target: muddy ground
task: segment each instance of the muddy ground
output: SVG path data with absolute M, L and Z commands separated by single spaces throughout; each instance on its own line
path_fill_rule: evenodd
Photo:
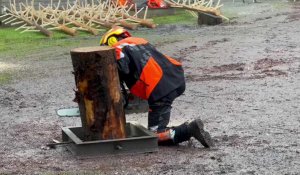
M 132 155 L 108 156 L 99 158 L 77 159 L 63 147 L 55 149 L 48 149 L 44 146 L 53 139 L 60 139 L 60 128 L 64 126 L 79 126 L 81 121 L 77 118 L 60 118 L 56 116 L 55 109 L 77 105 L 72 101 L 73 97 L 74 80 L 69 52 L 71 48 L 49 48 L 39 53 L 24 55 L 25 59 L 17 60 L 12 56 L 2 56 L 0 60 L 10 65 L 10 69 L 15 69 L 16 77 L 13 82 L 0 87 L 0 130 L 0 173 L 15 174 L 40 174 L 44 173 L 55 174 L 61 173 L 76 174 L 230 174 L 285 174 L 290 175 L 300 174 L 300 38 L 300 4 L 293 5 L 285 1 L 265 1 L 255 4 L 249 2 L 245 4 L 225 2 L 225 7 L 231 11 L 235 18 L 229 23 L 211 27 L 207 26 L 199 27 L 195 25 L 163 25 L 154 30 L 140 29 L 144 36 L 155 44 L 161 51 L 181 60 L 185 69 L 187 85 L 186 92 L 174 102 L 171 121 L 172 126 L 200 117 L 205 123 L 206 128 L 211 134 L 216 144 L 216 149 L 205 149 L 193 139 L 191 143 L 184 143 L 177 147 L 159 147 L 158 153 L 152 153 Z M 147 126 L 147 113 L 127 115 L 127 120 L 135 121 Z M 81 46 L 87 46 L 96 45 L 98 38 L 94 37 L 79 42 Z

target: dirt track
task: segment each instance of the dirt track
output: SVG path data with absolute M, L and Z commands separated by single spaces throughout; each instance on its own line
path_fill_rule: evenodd
M 275 1 L 254 4 L 228 3 L 226 7 L 236 11 L 239 7 L 241 11 L 236 13 L 238 17 L 229 24 L 211 27 L 184 26 L 166 25 L 151 31 L 144 29 L 140 31 L 162 51 L 182 61 L 185 69 L 187 84 L 187 89 L 184 95 L 176 100 L 173 107 L 171 124 L 175 125 L 198 117 L 202 118 L 216 143 L 216 149 L 207 150 L 194 140 L 190 143 L 184 143 L 177 147 L 159 147 L 159 153 L 105 157 L 90 159 L 76 159 L 63 147 L 47 150 L 45 144 L 54 138 L 60 139 L 60 127 L 65 126 L 74 126 L 80 124 L 80 120 L 73 118 L 58 118 L 55 114 L 56 109 L 76 105 L 72 101 L 74 84 L 69 48 L 53 48 L 40 54 L 26 55 L 26 61 L 12 61 L 19 73 L 15 82 L 0 87 L 0 130 L 0 173 L 19 174 L 35 174 L 47 173 L 54 174 L 62 172 L 73 174 L 79 173 L 96 174 L 100 173 L 115 174 L 287 174 L 300 174 L 300 46 L 300 4 L 292 7 L 286 5 L 281 8 L 276 8 Z M 147 113 L 127 115 L 127 120 L 139 122 L 146 125 Z M 82 46 L 96 45 L 98 38 L 91 38 L 90 41 L 83 42 Z M 284 1 L 277 2 L 283 4 L 289 4 Z

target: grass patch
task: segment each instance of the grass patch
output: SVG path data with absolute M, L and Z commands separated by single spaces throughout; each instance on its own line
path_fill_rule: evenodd
M 43 35 L 42 33 L 38 32 L 27 32 L 20 34 L 20 31 L 15 31 L 15 28 L 9 27 L 5 28 L 0 28 L 0 55 L 5 55 L 19 57 L 26 53 L 27 54 L 33 53 L 46 48 L 51 47 L 56 47 L 54 46 L 61 47 L 79 44 L 76 42 L 74 40 L 75 37 L 78 40 L 91 35 L 84 32 L 78 32 L 78 36 L 74 37 L 72 37 L 63 33 L 55 31 L 53 37 L 49 38 Z
M 11 74 L 7 72 L 0 72 L 0 85 L 7 84 L 12 80 L 12 74 Z
M 271 4 L 272 6 L 275 10 L 279 10 L 284 9 L 291 5 L 291 3 L 281 2 L 275 2 Z
M 194 17 L 184 10 L 181 10 L 177 9 L 174 15 L 165 16 L 155 17 L 152 18 L 156 24 L 160 25 L 161 24 L 192 24 L 196 22 L 197 20 L 198 19 Z
M 222 13 L 222 15 L 228 18 L 229 19 L 233 19 L 238 17 L 239 16 L 238 13 L 239 12 L 227 10 L 223 10 Z M 226 20 L 222 20 L 225 22 L 226 22 Z

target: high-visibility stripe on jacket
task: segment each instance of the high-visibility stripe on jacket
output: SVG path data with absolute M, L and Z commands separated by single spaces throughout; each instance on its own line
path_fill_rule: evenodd
M 162 97 L 163 97 L 180 86 L 185 83 L 184 74 L 181 63 L 172 58 L 162 54 L 153 47 L 149 42 L 141 38 L 129 37 L 124 39 L 112 46 L 116 48 L 116 53 L 119 73 L 120 79 L 124 81 L 129 89 L 130 89 L 131 93 L 143 99 L 151 101 L 155 101 Z

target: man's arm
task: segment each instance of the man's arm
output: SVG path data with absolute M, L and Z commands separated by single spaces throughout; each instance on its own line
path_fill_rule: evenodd
M 125 87 L 123 80 L 120 79 L 121 93 L 122 91 L 123 99 L 123 105 L 125 109 L 128 105 L 129 99 L 129 94 L 127 93 L 127 89 Z

